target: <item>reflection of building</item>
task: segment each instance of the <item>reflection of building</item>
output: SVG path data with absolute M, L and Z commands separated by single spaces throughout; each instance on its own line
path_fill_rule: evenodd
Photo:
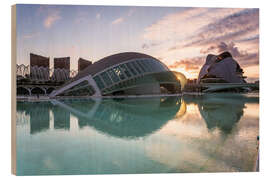
M 48 80 L 49 78 L 49 58 L 47 57 L 45 57 L 31 53 L 30 54 L 30 75 L 31 79 L 40 80 Z
M 78 118 L 79 127 L 82 128 L 86 126 L 90 126 L 104 133 L 114 136 L 122 138 L 129 138 L 129 139 L 146 136 L 158 130 L 176 115 L 180 108 L 181 104 L 181 99 L 178 97 L 165 97 L 161 98 L 155 98 L 123 99 L 119 101 L 113 100 L 112 99 L 99 102 L 99 101 L 86 100 L 70 101 L 71 100 L 63 101 L 55 101 L 54 103 L 58 104 L 64 110 L 69 110 L 72 114 Z
M 84 59 L 83 58 L 79 58 L 78 63 L 78 72 L 82 71 L 83 70 L 88 67 L 88 66 L 92 64 L 92 62 Z
M 69 95 L 98 95 L 96 96 L 105 95 L 136 95 L 149 94 L 172 93 L 179 93 L 181 86 L 179 81 L 176 77 L 165 65 L 155 58 L 145 54 L 130 52 L 122 53 L 109 56 L 102 59 L 89 66 L 82 71 L 74 78 L 68 82 L 61 88 L 53 92 L 50 96 L 64 95 L 62 96 Z
M 203 97 L 194 99 L 195 98 L 190 97 L 186 97 L 184 98 L 187 103 L 194 103 L 198 104 L 198 107 L 201 115 L 205 121 L 208 129 L 211 130 L 215 128 L 216 128 L 220 129 L 223 133 L 228 134 L 229 134 L 243 115 L 243 110 L 245 107 L 245 103 L 258 103 L 258 98 L 256 97 L 247 97 L 240 94 L 229 94 L 223 93 L 225 94 L 205 94 Z
M 70 112 L 58 106 L 52 106 L 54 105 L 50 102 L 44 102 L 40 103 L 36 102 L 17 102 L 17 111 L 22 113 L 23 112 L 28 115 L 30 116 L 30 133 L 32 134 L 48 130 L 50 127 L 50 110 L 53 114 L 53 128 L 55 129 L 68 130 L 70 129 Z M 52 123 L 51 126 L 52 128 Z
M 233 59 L 232 55 L 228 52 L 224 52 L 217 56 L 215 55 L 209 54 L 206 59 L 205 63 L 201 69 L 198 78 L 198 82 L 201 83 L 245 83 L 245 81 L 243 75 L 243 71 L 237 62 Z
M 17 102 L 17 111 L 21 111 L 21 112 L 25 111 L 26 114 L 30 116 L 30 134 L 32 134 L 48 130 L 49 128 L 50 121 L 49 108 L 51 104 L 48 102 L 49 103 L 43 102 L 44 103 L 26 102 Z
M 54 129 L 62 129 L 69 130 L 70 128 L 70 112 L 63 110 L 63 109 L 56 106 L 53 106 L 52 110 L 54 118 Z
M 70 77 L 70 57 L 63 57 L 61 58 L 54 58 L 54 70 L 53 77 L 51 77 L 57 81 L 65 81 L 69 79 Z

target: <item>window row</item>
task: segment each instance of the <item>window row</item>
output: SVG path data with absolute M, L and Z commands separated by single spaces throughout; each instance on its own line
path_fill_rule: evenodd
M 100 89 L 104 89 L 104 88 L 112 85 L 113 84 L 126 79 L 129 79 L 136 76 L 143 74 L 152 72 L 156 72 L 167 71 L 167 70 L 161 63 L 156 60 L 152 59 L 142 59 L 138 60 L 137 60 L 125 63 L 112 68 L 95 76 L 94 75 L 94 79 Z

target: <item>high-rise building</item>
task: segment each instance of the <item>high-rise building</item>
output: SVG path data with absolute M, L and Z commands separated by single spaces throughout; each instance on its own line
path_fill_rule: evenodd
M 63 57 L 59 58 L 54 58 L 54 72 L 52 78 L 52 80 L 59 81 L 65 81 L 69 79 L 70 77 L 70 57 Z
M 30 54 L 30 77 L 31 79 L 40 80 L 48 80 L 49 78 L 49 57 L 45 57 L 31 53 Z
M 81 58 L 79 58 L 78 63 L 78 72 L 82 71 L 83 70 L 90 65 L 92 65 L 92 62 L 88 60 Z
M 65 69 L 69 71 L 70 69 L 70 57 L 62 57 L 60 58 L 54 58 L 54 69 Z

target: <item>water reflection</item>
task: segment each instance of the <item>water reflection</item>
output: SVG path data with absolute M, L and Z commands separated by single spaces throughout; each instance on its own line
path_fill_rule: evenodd
M 30 122 L 30 134 L 34 134 L 40 132 L 48 130 L 49 128 L 50 119 L 49 112 L 51 104 L 52 103 L 47 102 L 39 103 L 40 102 L 34 103 L 29 102 L 25 103 L 21 102 L 17 102 L 17 111 L 19 114 L 20 112 L 22 116 L 24 111 L 24 114 L 29 116 Z
M 54 118 L 53 124 L 54 129 L 70 130 L 70 114 L 74 115 L 78 120 L 79 129 L 88 126 L 92 127 L 101 132 L 113 136 L 123 138 L 129 138 L 129 139 L 147 136 L 159 129 L 176 115 L 181 106 L 181 99 L 178 97 L 165 97 L 161 98 L 152 98 L 130 99 L 124 99 L 120 101 L 95 99 L 89 100 L 65 100 L 48 102 L 40 104 L 28 102 L 22 103 L 18 102 L 18 112 L 25 111 L 30 117 L 30 132 L 31 134 L 49 129 L 50 125 L 49 124 L 50 120 L 49 113 L 51 111 Z
M 70 130 L 70 114 L 71 114 L 78 118 L 78 124 L 79 128 L 83 128 L 86 126 L 90 126 L 108 135 L 124 138 L 131 138 L 142 137 L 152 133 L 159 129 L 170 120 L 174 118 L 178 119 L 186 113 L 187 109 L 186 104 L 194 103 L 198 108 L 201 116 L 204 120 L 207 127 L 210 131 L 216 128 L 220 129 L 224 134 L 230 134 L 233 128 L 243 115 L 243 110 L 245 107 L 245 103 L 258 103 L 258 97 L 248 97 L 238 94 L 209 94 L 200 97 L 184 96 L 181 100 L 179 97 L 147 98 L 135 99 L 109 100 L 93 99 L 89 100 L 65 100 L 39 103 L 37 102 L 18 102 L 17 107 L 17 112 L 25 112 L 25 114 L 30 116 L 30 134 L 33 134 L 44 131 L 49 129 L 50 125 L 50 110 L 52 113 L 54 118 L 53 125 L 54 129 Z
M 19 174 L 29 175 L 36 174 L 89 174 L 120 173 L 130 173 L 193 172 L 251 171 L 253 167 L 253 161 L 256 154 L 256 137 L 258 133 L 258 97 L 248 97 L 243 95 L 221 94 L 211 94 L 197 97 L 188 96 L 178 97 L 130 99 L 114 100 L 109 99 L 73 100 L 62 100 L 47 102 L 17 102 L 17 148 L 17 165 Z
M 259 101 L 258 97 L 246 97 L 245 95 L 239 94 L 205 94 L 205 95 L 198 98 L 194 98 L 190 96 L 186 97 L 184 97 L 184 101 L 197 104 L 200 113 L 206 124 L 208 129 L 213 131 L 216 127 L 220 130 L 225 134 L 230 134 L 233 128 L 236 124 L 240 120 L 243 115 L 246 102 L 247 103 L 259 103 Z
M 70 112 L 60 107 L 56 106 L 52 108 L 51 107 L 52 114 L 53 112 L 54 120 L 54 129 L 60 129 L 69 130 L 70 128 Z

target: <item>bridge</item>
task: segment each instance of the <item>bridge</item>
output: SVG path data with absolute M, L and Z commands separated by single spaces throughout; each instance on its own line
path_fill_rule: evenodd
M 40 95 L 48 95 L 54 90 L 60 86 L 51 85 L 47 84 L 42 85 L 44 84 L 18 84 L 17 87 L 17 93 L 19 93 L 19 95 L 26 95 L 30 96 L 39 94 Z

